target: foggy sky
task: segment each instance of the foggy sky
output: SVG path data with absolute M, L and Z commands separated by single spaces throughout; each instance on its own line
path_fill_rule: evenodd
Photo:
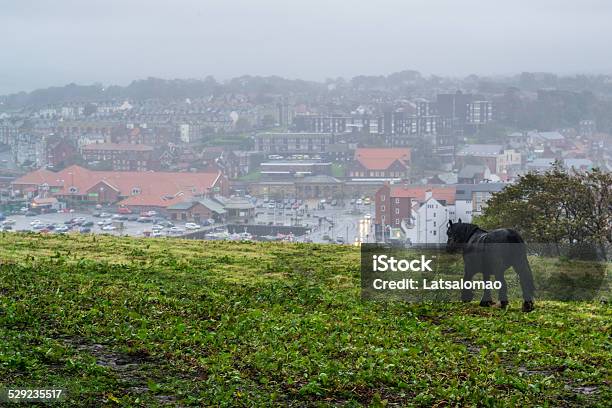
M 416 69 L 427 75 L 510 74 L 525 71 L 545 71 L 559 73 L 612 73 L 612 23 L 612 1 L 606 0 L 189 0 L 53 0 L 0 0 L 0 94 L 76 82 L 82 84 L 100 83 L 125 85 L 132 80 L 152 76 L 166 78 L 203 78 L 210 74 L 222 80 L 243 74 L 270 75 L 319 80 L 341 76 L 347 78 L 362 74 L 385 74 L 406 69 Z

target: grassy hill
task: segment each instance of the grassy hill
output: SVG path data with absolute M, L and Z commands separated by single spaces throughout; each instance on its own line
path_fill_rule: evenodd
M 297 244 L 234 243 L 123 238 L 28 235 L 12 234 L 0 235 L 0 387 L 63 387 L 69 391 L 65 406 L 120 405 L 128 406 L 183 405 L 341 405 L 486 405 L 491 406 L 564 405 L 605 406 L 612 400 L 611 383 L 612 352 L 610 339 L 612 307 L 594 303 L 539 303 L 536 312 L 523 315 L 517 302 L 507 311 L 462 304 L 414 305 L 398 302 L 361 302 L 359 294 L 359 251 L 352 247 Z

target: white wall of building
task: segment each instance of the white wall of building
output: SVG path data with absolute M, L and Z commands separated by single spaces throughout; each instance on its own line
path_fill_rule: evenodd
M 412 224 L 405 229 L 406 237 L 413 244 L 439 244 L 446 243 L 447 239 L 446 231 L 450 213 L 455 213 L 455 209 L 453 205 L 445 206 L 435 199 L 430 197 L 424 203 L 413 206 L 412 219 Z

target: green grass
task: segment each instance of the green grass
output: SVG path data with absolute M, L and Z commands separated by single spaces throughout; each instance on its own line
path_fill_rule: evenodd
M 346 169 L 345 165 L 338 163 L 332 163 L 332 176 L 338 178 L 342 178 L 346 177 Z
M 609 406 L 612 358 L 610 338 L 612 311 L 608 304 L 539 302 L 535 313 L 521 313 L 517 302 L 508 311 L 461 304 L 418 305 L 399 302 L 361 302 L 359 288 L 359 251 L 354 247 L 296 244 L 238 243 L 177 240 L 1 234 L 0 239 L 0 387 L 63 387 L 69 389 L 65 406 L 153 406 L 165 404 L 188 406 L 334 405 L 501 406 Z
M 254 171 L 239 177 L 238 180 L 242 181 L 255 182 L 260 180 L 261 178 L 261 172 L 259 171 Z

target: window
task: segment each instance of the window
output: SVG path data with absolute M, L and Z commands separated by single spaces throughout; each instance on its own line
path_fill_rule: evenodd
M 136 195 L 140 194 L 141 191 L 139 187 L 133 187 L 131 193 L 132 195 Z
M 381 195 L 381 201 L 385 201 L 385 195 Z
M 437 231 L 434 230 L 433 233 L 434 237 L 435 236 L 437 235 Z
M 396 225 L 399 225 L 400 221 L 399 219 L 396 219 L 395 222 Z
M 400 203 L 400 199 L 398 198 L 396 198 L 395 201 L 396 204 L 399 204 Z
M 381 211 L 385 211 L 385 206 L 383 205 L 381 205 Z
M 395 214 L 398 215 L 399 215 L 399 208 L 395 208 Z
M 77 192 L 78 191 L 77 187 L 73 186 L 72 185 L 69 189 L 69 192 L 73 194 Z

